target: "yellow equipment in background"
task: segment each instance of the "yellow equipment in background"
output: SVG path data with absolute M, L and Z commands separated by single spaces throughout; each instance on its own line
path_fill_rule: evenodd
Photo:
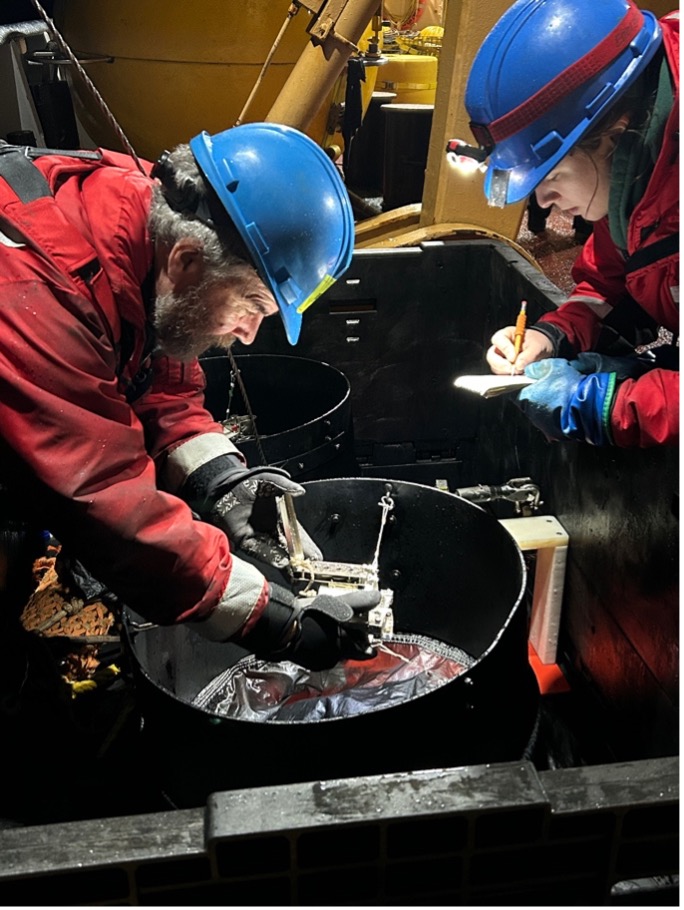
M 333 73 L 340 73 L 339 48 L 312 53 L 309 12 L 283 0 L 250 0 L 249 4 L 219 0 L 144 0 L 55 0 L 54 18 L 64 37 L 82 60 L 99 91 L 138 153 L 153 160 L 162 151 L 204 130 L 215 133 L 235 125 L 292 7 L 297 7 L 243 120 L 266 120 L 299 126 L 334 156 L 345 145 L 337 124 L 344 91 L 344 73 L 317 93 L 315 84 L 329 63 Z M 467 179 L 449 173 L 444 150 L 446 139 L 470 135 L 463 99 L 468 70 L 478 46 L 511 0 L 494 0 L 485 6 L 478 0 L 444 0 L 441 36 L 423 28 L 424 42 L 407 46 L 405 55 L 389 55 L 384 66 L 367 66 L 362 87 L 362 109 L 365 114 L 374 90 L 395 92 L 395 102 L 435 104 L 422 204 L 380 216 L 376 223 L 364 225 L 365 242 L 419 242 L 416 221 L 426 237 L 448 236 L 455 224 L 516 238 L 524 206 L 520 204 L 496 211 L 485 204 L 480 173 Z M 97 144 L 118 148 L 121 142 L 76 73 L 72 81 L 77 112 L 90 138 Z M 361 36 L 360 18 L 375 16 L 375 4 L 366 0 L 330 0 L 330 13 L 353 25 L 356 44 L 363 50 L 372 32 L 372 23 Z M 661 15 L 673 6 L 668 0 L 645 0 L 641 5 Z M 296 103 L 310 92 L 310 105 Z M 333 19 L 327 18 L 321 25 L 321 34 Z M 431 41 L 435 44 L 433 54 L 425 55 Z M 348 36 L 340 32 L 342 46 Z M 295 69 L 299 78 L 291 81 Z
M 236 123 L 288 15 L 288 0 L 251 0 L 247 3 L 218 0 L 144 0 L 55 0 L 54 20 L 139 155 L 153 160 L 164 150 L 188 139 L 202 130 L 221 132 Z M 293 15 L 243 121 L 252 122 L 264 119 L 311 38 L 306 30 L 311 18 L 305 9 Z M 96 145 L 120 149 L 120 141 L 76 73 L 72 77 L 75 108 L 85 130 Z M 323 147 L 333 143 L 343 147 L 332 105 L 344 97 L 344 74 L 305 132 Z M 362 107 L 365 112 L 373 92 L 378 67 L 368 65 L 362 85 Z M 359 43 L 361 51 L 367 50 L 372 33 L 370 24 Z
M 436 56 L 419 55 L 408 53 L 388 55 L 387 60 L 378 73 L 376 85 L 378 91 L 397 93 L 394 103 L 423 104 L 433 104 L 436 98 L 438 60 Z
M 441 50 L 444 33 L 444 27 L 437 25 L 430 25 L 417 32 L 397 32 L 394 41 L 403 53 L 408 54 L 426 55 L 438 57 Z

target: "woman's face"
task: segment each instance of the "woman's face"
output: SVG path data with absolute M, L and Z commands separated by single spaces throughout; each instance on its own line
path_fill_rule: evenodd
M 538 204 L 543 208 L 555 206 L 563 213 L 573 217 L 580 216 L 591 223 L 607 215 L 609 202 L 611 154 L 614 148 L 613 140 L 604 135 L 597 150 L 574 149 L 559 163 L 535 189 Z

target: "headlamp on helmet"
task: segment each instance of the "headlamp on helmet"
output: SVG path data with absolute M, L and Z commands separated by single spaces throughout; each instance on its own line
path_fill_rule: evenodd
M 471 121 L 471 128 L 479 145 L 490 150 L 484 192 L 492 206 L 522 201 L 593 128 L 644 71 L 662 43 L 662 34 L 654 13 L 639 9 L 632 0 L 537 0 L 515 0 L 504 13 L 484 41 L 473 60 L 465 92 L 465 106 Z
M 466 175 L 474 173 L 478 170 L 485 171 L 487 167 L 485 163 L 489 153 L 486 149 L 469 145 L 464 141 L 460 139 L 452 139 L 447 142 L 446 149 L 446 154 L 448 162 L 461 174 Z

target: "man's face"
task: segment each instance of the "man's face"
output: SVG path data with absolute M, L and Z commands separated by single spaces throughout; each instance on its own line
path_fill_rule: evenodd
M 237 265 L 233 276 L 221 282 L 203 279 L 196 284 L 165 282 L 158 286 L 153 318 L 159 348 L 162 353 L 182 361 L 192 360 L 211 347 L 229 348 L 236 339 L 245 344 L 251 344 L 263 319 L 277 312 L 278 308 L 272 295 L 252 268 L 246 265 Z

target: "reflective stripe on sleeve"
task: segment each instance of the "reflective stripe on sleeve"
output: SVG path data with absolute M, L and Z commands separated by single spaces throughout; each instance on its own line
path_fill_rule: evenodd
M 602 320 L 606 318 L 613 310 L 613 306 L 601 298 L 583 295 L 576 295 L 572 294 L 565 303 L 582 303 L 590 309 Z
M 204 638 L 214 641 L 225 641 L 237 634 L 250 617 L 265 590 L 266 579 L 253 565 L 233 556 L 230 579 L 219 603 L 214 611 L 205 621 L 187 623 Z
M 188 476 L 199 467 L 219 456 L 227 454 L 236 454 L 243 460 L 243 456 L 225 434 L 217 433 L 205 433 L 191 439 L 180 445 L 169 454 L 163 471 L 165 486 L 171 492 L 175 493 L 180 490 Z

